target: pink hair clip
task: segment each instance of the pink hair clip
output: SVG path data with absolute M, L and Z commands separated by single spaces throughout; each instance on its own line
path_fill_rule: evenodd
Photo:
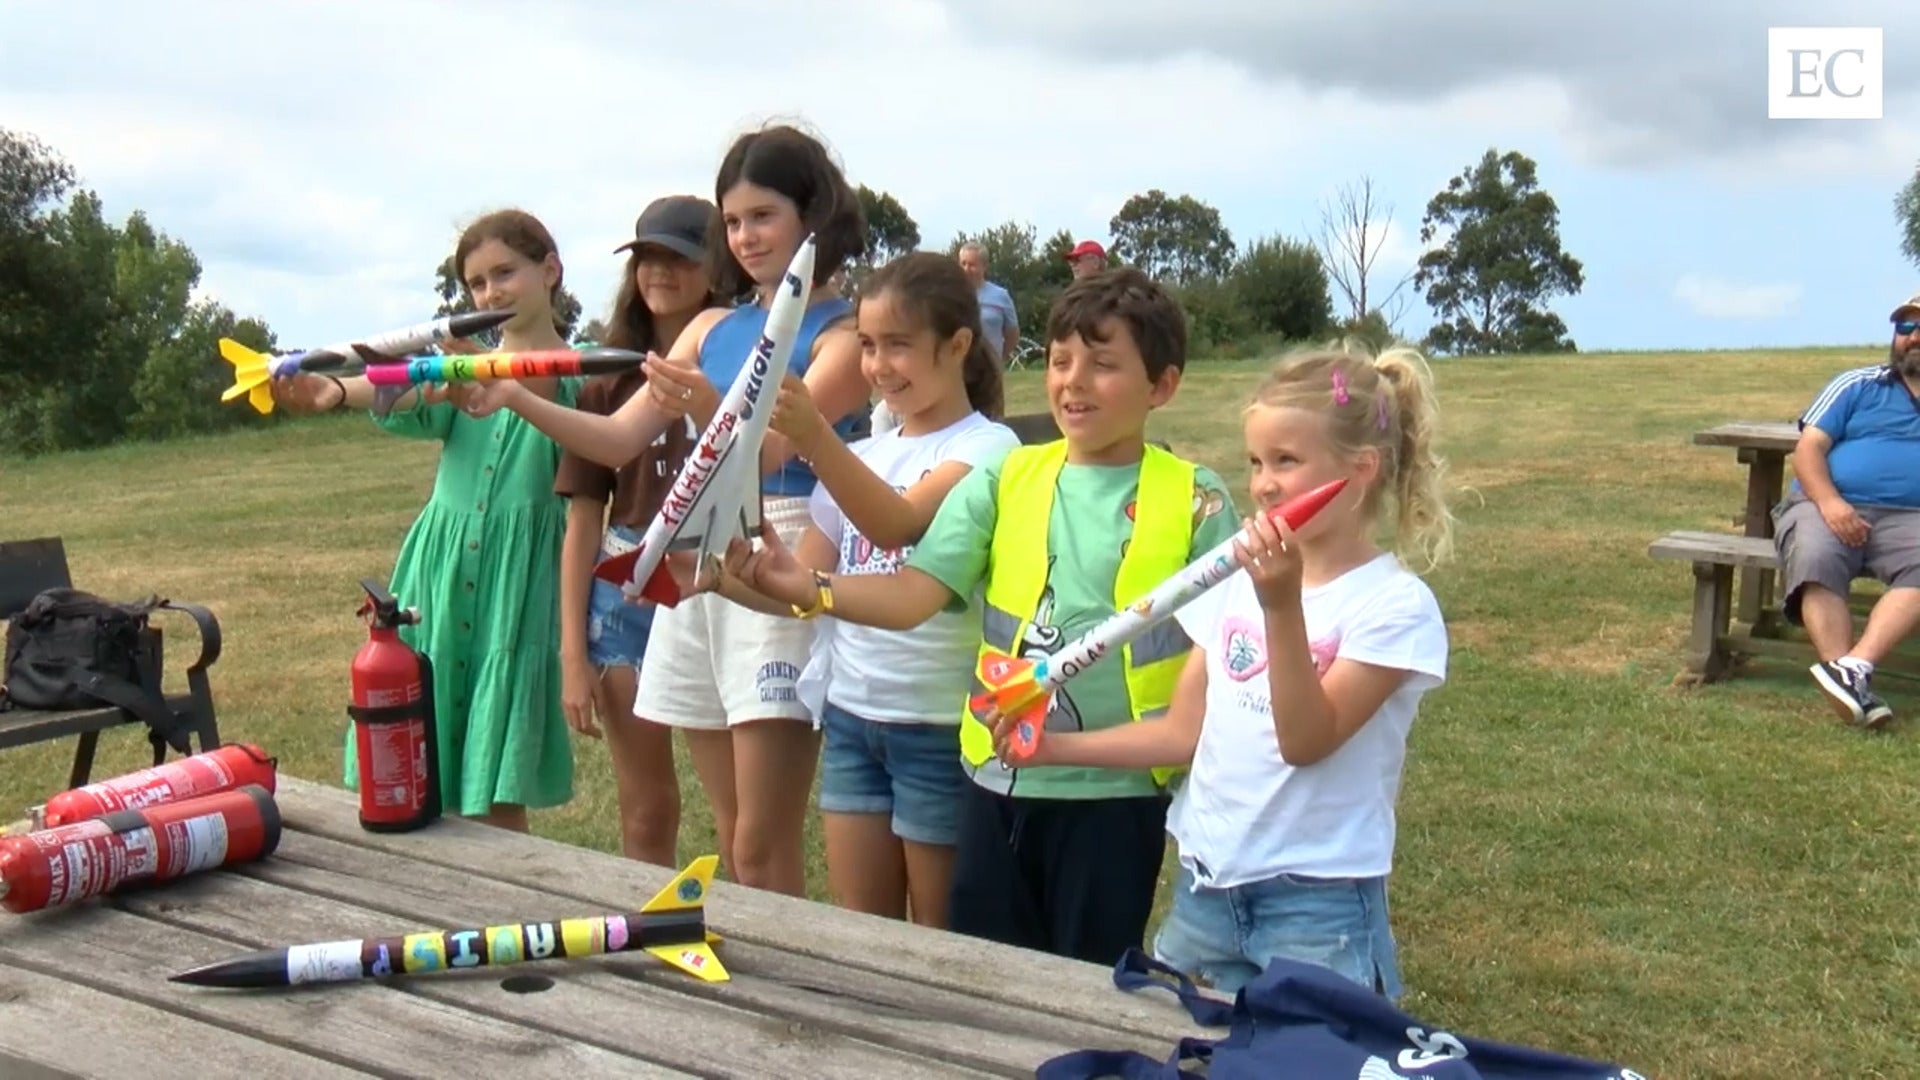
M 1331 374 L 1335 400 L 1340 405 L 1347 405 L 1350 399 L 1348 394 L 1346 380 L 1343 372 L 1336 370 Z
M 1377 424 L 1380 430 L 1386 430 L 1389 425 L 1388 398 L 1384 393 L 1377 397 Z

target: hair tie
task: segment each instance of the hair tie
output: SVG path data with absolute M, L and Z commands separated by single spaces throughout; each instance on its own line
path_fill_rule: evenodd
M 1382 393 L 1376 397 L 1377 407 L 1377 424 L 1380 430 L 1384 431 L 1388 428 L 1390 419 L 1388 409 L 1388 394 Z
M 1334 389 L 1334 397 L 1337 404 L 1342 405 L 1348 404 L 1350 399 L 1348 394 L 1346 380 L 1343 372 L 1336 370 L 1331 373 L 1332 384 Z

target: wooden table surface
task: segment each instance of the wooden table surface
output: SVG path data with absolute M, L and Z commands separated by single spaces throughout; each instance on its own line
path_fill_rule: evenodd
M 1792 421 L 1731 421 L 1696 433 L 1693 437 L 1694 444 L 1756 449 L 1785 453 L 1791 452 L 1797 444 L 1800 434 L 1797 423 Z
M 280 990 L 220 990 L 169 983 L 171 973 L 254 950 L 321 941 L 636 911 L 676 871 L 451 818 L 409 835 L 379 835 L 360 829 L 351 794 L 282 775 L 276 800 L 286 825 L 278 850 L 263 861 L 33 914 L 0 913 L 0 1076 L 15 1080 L 85 1077 L 202 1080 L 227 1077 L 416 1077 L 454 1080 L 677 1076 L 890 1077 L 1027 1076 L 1054 1054 L 1090 1047 L 1137 1048 L 1163 1060 L 1183 1035 L 1201 1034 L 1170 994 L 1121 992 L 1108 969 L 715 881 L 705 910 L 730 982 L 706 983 L 639 952 Z M 550 987 L 511 992 L 504 978 L 545 975 Z

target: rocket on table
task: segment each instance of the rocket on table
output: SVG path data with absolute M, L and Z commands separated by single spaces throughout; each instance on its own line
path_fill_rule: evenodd
M 693 861 L 636 913 L 497 925 L 480 928 L 423 931 L 393 936 L 344 940 L 260 951 L 201 966 L 169 977 L 171 982 L 222 988 L 270 988 L 407 975 L 643 950 L 706 982 L 724 982 L 731 978 L 711 948 L 720 938 L 705 927 L 704 904 L 719 859 L 709 854 Z

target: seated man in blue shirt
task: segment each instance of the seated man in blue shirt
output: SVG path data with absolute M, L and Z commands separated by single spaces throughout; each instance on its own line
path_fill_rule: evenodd
M 1783 616 L 1804 627 L 1821 660 L 1811 668 L 1814 678 L 1844 719 L 1872 728 L 1892 718 L 1891 708 L 1870 689 L 1874 665 L 1920 623 L 1920 398 L 1920 294 L 1893 310 L 1894 333 L 1887 363 L 1846 371 L 1830 381 L 1800 418 L 1801 436 L 1792 457 L 1796 481 L 1774 512 L 1776 546 L 1783 564 Z M 1847 600 L 1853 578 L 1868 575 L 1887 584 L 1887 594 L 1875 604 L 1859 642 L 1852 642 L 1853 623 Z

